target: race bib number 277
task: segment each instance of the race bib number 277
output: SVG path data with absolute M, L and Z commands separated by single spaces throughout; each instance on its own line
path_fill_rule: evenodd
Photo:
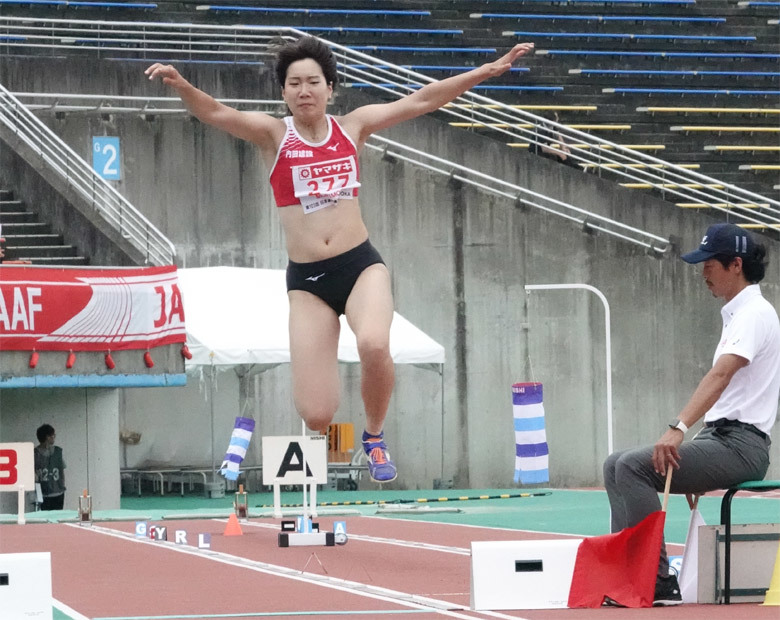
M 352 198 L 354 189 L 360 187 L 357 177 L 357 168 L 354 156 L 350 156 L 328 161 L 292 167 L 292 178 L 295 195 L 300 201 L 306 214 L 335 204 L 342 198 Z

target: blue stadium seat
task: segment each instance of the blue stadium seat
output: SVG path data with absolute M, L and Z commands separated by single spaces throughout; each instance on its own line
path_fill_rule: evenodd
M 521 2 L 525 3 L 536 2 L 544 2 L 548 4 L 555 2 L 557 4 L 573 4 L 577 3 L 600 4 L 614 4 L 633 5 L 637 4 L 644 5 L 694 5 L 697 0 L 490 0 L 493 2 Z
M 494 54 L 497 52 L 496 48 L 482 48 L 460 47 L 432 47 L 410 46 L 370 45 L 357 45 L 353 46 L 349 46 L 350 49 L 362 51 L 388 51 L 434 53 L 462 53 L 485 54 Z
M 726 17 L 703 17 L 669 16 L 627 15 L 584 15 L 562 14 L 539 14 L 535 13 L 525 14 L 479 13 L 473 13 L 469 16 L 474 19 L 481 18 L 493 19 L 542 20 L 563 20 L 604 22 L 615 21 L 650 22 L 699 23 L 726 23 Z
M 602 93 L 619 93 L 626 94 L 630 93 L 637 94 L 679 94 L 702 95 L 733 95 L 738 96 L 743 95 L 776 96 L 780 95 L 780 90 L 756 90 L 724 89 L 687 89 L 665 88 L 640 88 L 628 87 L 626 88 L 603 88 Z
M 707 70 L 658 70 L 636 69 L 570 69 L 569 74 L 596 75 L 633 75 L 666 76 L 717 76 L 740 77 L 780 77 L 780 72 L 725 71 Z
M 399 65 L 404 68 L 414 71 L 427 71 L 462 72 L 466 72 L 474 69 L 474 66 L 467 66 L 463 65 L 459 66 L 451 65 Z M 377 65 L 354 64 L 345 66 L 348 68 L 355 69 L 380 68 L 388 68 L 388 65 Z M 511 67 L 508 72 L 529 72 L 531 68 L 525 67 Z
M 384 28 L 362 27 L 326 26 L 295 26 L 296 30 L 307 31 L 327 32 L 362 33 L 397 34 L 454 35 L 459 35 L 463 34 L 463 30 L 459 29 L 425 29 L 403 28 Z
M 747 1 L 742 1 L 738 2 L 738 6 L 743 7 L 749 7 L 753 6 L 760 7 L 773 7 L 780 8 L 780 2 L 776 1 L 761 1 L 749 0 Z
M 138 9 L 149 10 L 156 9 L 158 5 L 154 3 L 120 2 L 109 2 L 82 0 L 0 0 L 0 5 L 48 6 L 52 6 L 65 8 L 69 7 L 78 8 L 107 8 Z
M 699 35 L 656 34 L 634 33 L 626 33 L 562 32 L 504 31 L 503 36 L 514 36 L 534 38 L 596 38 L 607 39 L 650 40 L 691 41 L 719 41 L 742 42 L 752 42 L 757 40 L 755 36 L 733 36 Z
M 480 85 L 472 88 L 473 91 L 480 90 L 532 91 L 559 92 L 565 89 L 560 86 L 532 86 L 510 85 Z M 367 88 L 376 87 L 391 88 L 400 86 L 412 89 L 420 89 L 422 85 L 410 83 L 401 84 L 389 83 L 374 83 L 352 82 L 348 82 L 344 85 L 351 88 Z
M 593 4 L 593 3 L 604 4 L 630 4 L 653 5 L 692 5 L 696 4 L 696 0 L 563 0 L 568 3 L 577 3 L 579 2 Z
M 698 58 L 702 59 L 711 58 L 717 58 L 726 60 L 731 59 L 735 60 L 748 58 L 769 60 L 780 58 L 780 54 L 776 53 L 745 53 L 715 52 L 686 52 L 664 51 L 636 51 L 614 50 L 573 50 L 551 49 L 549 50 L 536 50 L 536 55 L 577 55 L 610 56 L 636 56 L 659 57 L 667 57 L 671 58 L 678 57 Z
M 218 12 L 248 12 L 271 13 L 292 13 L 315 14 L 344 15 L 368 15 L 383 16 L 387 15 L 406 16 L 431 16 L 430 11 L 408 10 L 389 10 L 383 9 L 379 10 L 365 9 L 338 9 L 304 8 L 266 7 L 227 5 L 198 5 L 195 10 Z
M 80 0 L 77 1 L 69 0 L 65 3 L 68 7 L 91 8 L 112 8 L 135 9 L 146 9 L 144 10 L 156 9 L 158 5 L 155 3 L 118 2 L 107 2 Z

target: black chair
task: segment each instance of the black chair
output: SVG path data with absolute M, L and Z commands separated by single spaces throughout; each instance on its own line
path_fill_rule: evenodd
M 724 575 L 723 598 L 724 604 L 730 604 L 731 588 L 731 543 L 732 539 L 731 526 L 731 503 L 735 494 L 741 491 L 764 492 L 780 489 L 780 480 L 762 480 L 760 481 L 750 481 L 739 484 L 727 490 L 721 502 L 721 523 L 724 527 Z

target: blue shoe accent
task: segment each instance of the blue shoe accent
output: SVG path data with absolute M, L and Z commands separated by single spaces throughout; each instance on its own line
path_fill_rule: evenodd
M 362 437 L 362 445 L 367 457 L 367 463 L 370 478 L 376 482 L 383 483 L 393 481 L 397 476 L 397 471 L 394 463 L 391 459 L 385 443 L 383 439 L 383 432 L 378 435 L 371 435 L 364 431 Z

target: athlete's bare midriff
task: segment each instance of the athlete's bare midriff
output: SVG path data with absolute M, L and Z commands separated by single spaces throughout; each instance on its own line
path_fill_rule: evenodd
M 368 232 L 361 215 L 358 199 L 340 200 L 336 205 L 307 214 L 304 213 L 300 204 L 277 208 L 285 233 L 287 250 L 290 260 L 297 262 L 311 262 L 326 259 L 343 253 L 357 246 L 368 238 Z

